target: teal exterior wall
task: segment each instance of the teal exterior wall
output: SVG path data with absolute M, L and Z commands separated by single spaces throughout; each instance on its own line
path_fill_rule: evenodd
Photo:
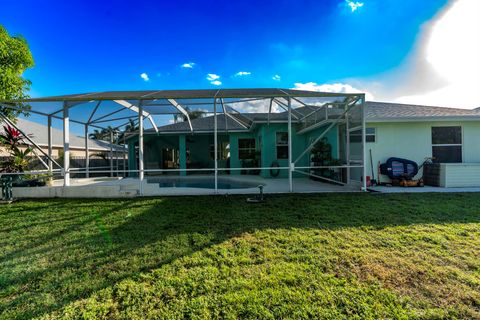
M 260 129 L 262 143 L 261 150 L 262 156 L 261 160 L 262 167 L 270 167 L 274 161 L 277 161 L 280 167 L 288 167 L 288 159 L 278 159 L 276 147 L 276 132 L 288 132 L 288 124 L 271 124 L 269 125 L 262 125 Z M 305 136 L 298 136 L 295 129 L 292 125 L 292 155 L 294 159 L 298 156 L 305 146 Z M 278 177 L 288 177 L 288 170 L 280 170 Z M 262 170 L 262 177 L 270 177 L 270 170 Z
M 176 135 L 149 135 L 144 137 L 144 149 L 145 169 L 161 169 L 163 164 L 162 149 L 169 148 L 180 150 L 179 163 L 181 169 L 188 168 L 214 168 L 214 162 L 211 152 L 214 141 L 214 134 L 195 134 L 191 135 L 180 134 Z M 218 135 L 218 143 L 219 147 L 224 143 L 228 143 L 230 150 L 230 168 L 242 168 L 242 161 L 239 157 L 238 146 L 238 140 L 244 138 L 254 138 L 256 142 L 256 150 L 260 152 L 260 166 L 270 168 L 273 162 L 277 161 L 280 167 L 288 167 L 288 159 L 277 159 L 276 132 L 288 132 L 288 125 L 284 123 L 272 123 L 270 124 L 258 124 L 249 132 L 232 132 Z M 327 127 L 316 129 L 304 134 L 297 134 L 295 127 L 292 127 L 292 156 L 294 161 Z M 338 158 L 338 128 L 334 127 L 324 135 L 332 146 L 332 157 Z M 134 151 L 134 146 L 138 141 L 138 136 L 128 140 L 129 152 L 129 168 L 137 171 L 137 163 Z M 308 153 L 297 162 L 296 166 L 309 166 L 310 161 Z M 227 168 L 227 161 L 223 159 L 218 161 L 218 168 Z M 259 172 L 264 178 L 271 178 L 270 169 Z M 280 170 L 279 177 L 283 178 L 288 177 L 288 170 Z M 241 170 L 230 170 L 230 174 L 235 175 L 241 174 Z
M 160 136 L 154 135 L 144 135 L 144 162 L 146 170 L 151 169 L 161 169 L 163 161 L 162 153 L 162 149 L 166 148 L 173 149 L 179 149 L 179 136 L 170 136 L 164 135 Z M 129 168 L 132 170 L 138 170 L 137 159 L 135 153 L 135 145 L 138 145 L 138 136 L 128 139 L 129 157 Z M 137 176 L 137 173 L 129 173 L 133 176 Z
M 186 144 L 186 136 L 184 135 L 180 135 L 179 138 L 179 158 L 180 156 L 179 163 L 179 167 L 180 169 L 184 169 L 187 168 L 187 158 L 186 149 L 187 151 Z M 181 170 L 180 175 L 185 176 L 186 174 L 186 172 L 182 171 Z
M 145 169 L 162 169 L 163 165 L 163 160 L 162 149 L 175 149 L 184 152 L 179 152 L 179 169 L 192 168 L 214 168 L 214 161 L 211 152 L 211 147 L 214 143 L 214 139 L 213 135 L 208 134 L 199 134 L 191 135 L 179 134 L 177 135 L 148 135 L 144 136 L 144 157 Z M 129 168 L 132 170 L 138 170 L 137 162 L 137 158 L 135 154 L 135 144 L 138 144 L 138 137 L 133 137 L 127 141 L 129 152 Z M 229 136 L 218 134 L 218 141 L 219 145 L 224 142 L 229 142 Z M 226 160 L 218 160 L 218 168 L 226 168 Z M 137 176 L 136 173 L 131 172 L 130 176 Z M 187 158 L 187 149 L 190 155 Z M 184 171 L 182 175 L 186 174 Z

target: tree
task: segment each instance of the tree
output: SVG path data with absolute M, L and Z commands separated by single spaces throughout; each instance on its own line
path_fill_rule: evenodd
M 134 123 L 136 122 L 132 119 L 129 119 L 129 122 L 125 127 L 123 131 L 121 131 L 119 136 L 118 141 L 125 141 L 125 139 L 128 133 L 132 133 L 136 132 L 139 128 L 139 126 Z
M 111 126 L 107 126 L 109 127 L 103 129 L 100 131 L 97 129 L 94 130 L 94 132 L 89 134 L 89 138 L 91 139 L 98 140 L 110 140 L 110 134 L 112 131 L 113 135 L 113 140 L 115 141 L 119 133 L 117 129 L 111 127 Z
M 96 129 L 95 128 L 94 132 L 89 134 L 89 138 L 95 140 L 101 140 L 104 134 L 100 130 Z
M 193 110 L 191 109 L 187 106 L 185 109 L 190 119 L 191 120 L 192 120 L 204 117 L 206 114 L 206 112 L 202 110 Z M 174 116 L 174 120 L 176 123 L 179 118 L 177 117 L 180 117 L 181 121 L 186 122 L 184 121 L 188 121 L 186 115 L 182 114 L 180 115 L 176 115 Z
M 10 36 L 4 27 L 0 25 L 0 100 L 10 100 L 25 99 L 29 97 L 27 93 L 29 91 L 31 83 L 30 81 L 22 77 L 22 75 L 26 69 L 33 67 L 34 61 L 28 45 L 25 39 L 20 36 Z M 26 114 L 28 112 L 22 112 L 0 106 L 0 111 L 8 117 L 13 120 L 21 113 Z M 23 105 L 22 107 L 28 107 Z
M 191 120 L 204 117 L 206 113 L 205 111 L 201 110 L 190 110 L 192 111 L 188 111 L 188 113 L 190 120 Z M 186 119 L 185 120 L 186 122 Z

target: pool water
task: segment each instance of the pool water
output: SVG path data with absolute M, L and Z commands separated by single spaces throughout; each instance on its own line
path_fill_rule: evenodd
M 201 178 L 203 179 L 194 178 L 190 179 L 186 178 L 178 179 L 164 178 L 148 178 L 148 183 L 158 183 L 160 188 L 198 188 L 215 189 L 215 182 L 213 178 Z M 218 179 L 218 183 L 217 185 L 218 189 L 236 189 L 255 188 L 260 184 L 257 182 L 240 181 L 225 179 Z

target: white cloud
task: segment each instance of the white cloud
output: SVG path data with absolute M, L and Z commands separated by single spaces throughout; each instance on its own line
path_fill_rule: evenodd
M 270 104 L 270 99 L 262 99 L 260 100 L 249 100 L 232 103 L 226 103 L 226 106 L 231 108 L 239 112 L 244 113 L 262 113 L 269 112 Z M 277 103 L 272 103 L 272 113 L 276 113 L 284 111 L 284 109 L 280 108 Z
M 186 68 L 190 69 L 195 68 L 193 67 L 197 64 L 193 62 L 187 62 L 189 63 L 185 63 L 181 65 L 182 68 Z
M 436 18 L 427 33 L 420 40 L 419 49 L 415 56 L 413 65 L 396 99 L 399 102 L 463 108 L 469 108 L 480 107 L 480 20 L 478 16 L 480 9 L 480 0 L 457 0 Z M 422 90 L 418 90 L 418 80 L 426 83 Z M 422 69 L 429 70 L 429 73 L 419 74 Z
M 206 79 L 212 84 L 216 86 L 218 86 L 222 84 L 222 82 L 217 79 L 220 79 L 220 76 L 216 74 L 208 73 Z
M 280 81 L 281 80 L 281 76 L 277 74 L 276 74 L 271 78 L 276 81 Z
M 236 73 L 235 76 L 236 77 L 246 76 L 251 75 L 251 72 L 244 71 L 240 71 Z
M 345 0 L 347 4 L 347 6 L 349 6 L 351 10 L 351 12 L 354 12 L 359 8 L 364 6 L 364 3 L 362 2 L 356 2 L 349 0 Z
M 373 95 L 369 92 L 365 90 L 361 90 L 354 87 L 348 84 L 341 83 L 325 84 L 318 84 L 314 82 L 309 82 L 305 83 L 295 83 L 293 89 L 298 90 L 302 90 L 322 92 L 345 93 L 365 93 L 365 97 L 368 102 L 374 99 Z
M 148 75 L 147 73 L 143 73 L 139 76 L 145 81 L 149 81 L 150 80 Z
M 219 79 L 220 77 L 219 75 L 213 74 L 210 73 L 209 75 L 208 73 L 206 79 L 210 81 L 213 81 Z

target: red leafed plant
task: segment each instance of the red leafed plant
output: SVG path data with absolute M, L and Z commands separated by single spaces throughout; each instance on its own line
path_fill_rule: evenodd
M 18 130 L 11 126 L 7 125 L 6 125 L 2 128 L 4 128 L 4 133 L 0 134 L 0 141 L 2 145 L 8 148 L 9 147 L 17 146 L 19 144 L 23 142 L 24 138 L 23 134 Z
M 1 164 L 0 171 L 7 172 L 22 172 L 28 165 L 28 157 L 32 149 L 28 146 L 23 150 L 20 149 L 20 146 L 25 145 L 25 137 L 20 131 L 13 127 L 9 125 L 4 125 L 4 132 L 0 134 L 0 146 L 4 147 L 10 153 L 9 159 Z

